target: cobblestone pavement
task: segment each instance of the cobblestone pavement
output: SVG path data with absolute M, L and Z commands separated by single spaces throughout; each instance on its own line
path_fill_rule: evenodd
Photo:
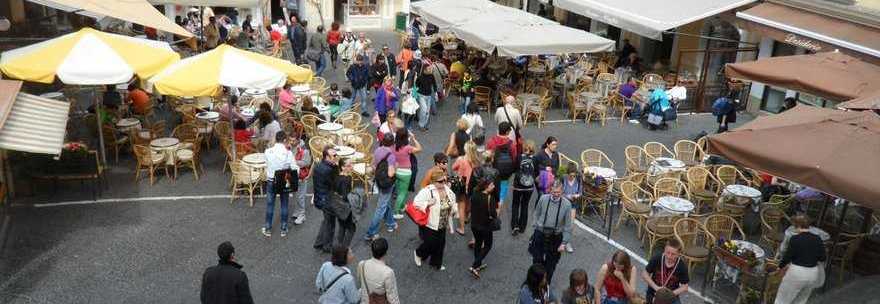
M 50 190 L 48 185 L 34 185 L 41 195 L 28 194 L 26 189 L 14 200 L 8 214 L 11 220 L 0 253 L 0 303 L 197 303 L 202 270 L 216 263 L 216 246 L 227 239 L 235 245 L 237 257 L 249 277 L 256 303 L 316 303 L 314 277 L 321 263 L 330 257 L 311 248 L 319 226 L 320 212 L 310 207 L 306 224 L 293 227 L 290 236 L 265 238 L 259 232 L 265 214 L 265 202 L 259 197 L 252 208 L 244 198 L 230 203 L 227 173 L 221 173 L 223 158 L 216 145 L 203 156 L 204 171 L 197 182 L 188 171 L 174 181 L 161 176 L 153 187 L 145 180 L 134 183 L 132 157 L 124 153 L 118 164 L 113 162 L 106 189 L 97 202 L 91 200 L 91 192 L 77 184 L 63 184 Z M 467 238 L 452 235 L 448 239 L 445 261 L 447 270 L 440 272 L 416 267 L 412 261 L 412 251 L 418 244 L 415 225 L 404 219 L 401 229 L 391 234 L 381 233 L 390 240 L 389 265 L 396 269 L 403 303 L 511 303 L 532 261 L 526 251 L 528 234 L 512 237 L 506 228 L 495 234 L 495 245 L 487 260 L 489 266 L 480 280 L 473 280 L 466 270 L 473 257 L 466 246 Z M 682 115 L 677 126 L 665 131 L 649 131 L 638 125 L 611 120 L 605 125 L 564 122 L 551 123 L 539 129 L 533 123 L 522 133 L 538 142 L 551 135 L 561 138 L 560 151 L 576 159 L 581 151 L 590 147 L 604 150 L 622 173 L 625 145 L 659 141 L 671 146 L 677 139 L 690 138 L 702 130 L 715 130 L 714 118 L 708 115 Z M 558 291 L 566 285 L 568 272 L 582 267 L 592 276 L 616 249 L 602 238 L 576 226 L 574 234 L 575 253 L 563 256 L 555 276 L 554 289 Z M 431 154 L 442 150 L 457 118 L 457 98 L 440 103 L 438 115 L 433 117 L 430 132 L 416 134 L 428 151 L 420 156 L 422 168 L 427 168 Z M 372 212 L 371 208 L 360 217 L 353 249 L 358 259 L 368 258 L 367 242 L 360 241 Z M 377 44 L 397 42 L 394 33 L 369 33 Z M 327 70 L 328 81 L 342 83 L 342 68 Z M 548 114 L 550 120 L 563 120 L 564 110 L 552 109 Z M 683 303 L 703 302 L 698 296 L 684 295 Z M 483 113 L 490 134 L 495 132 L 488 114 Z M 644 256 L 642 249 L 628 245 L 637 254 Z M 509 210 L 505 210 L 501 219 L 507 224 Z

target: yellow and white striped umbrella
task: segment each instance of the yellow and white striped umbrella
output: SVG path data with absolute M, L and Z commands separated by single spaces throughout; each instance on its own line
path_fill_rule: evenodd
M 295 65 L 288 61 L 239 49 L 228 45 L 221 45 L 215 49 L 192 57 L 186 58 L 170 66 L 149 80 L 154 90 L 160 94 L 178 96 L 215 96 L 219 91 L 221 86 L 234 87 L 244 89 L 269 90 L 281 87 L 286 82 L 305 82 L 310 81 L 313 74 L 310 70 Z
M 0 56 L 0 70 L 10 78 L 43 83 L 52 83 L 57 76 L 62 83 L 74 85 L 93 85 L 126 83 L 135 75 L 143 79 L 153 76 L 167 66 L 179 60 L 180 56 L 165 42 L 137 38 L 103 32 L 89 28 L 84 28 L 76 32 L 68 34 L 43 42 L 4 52 Z

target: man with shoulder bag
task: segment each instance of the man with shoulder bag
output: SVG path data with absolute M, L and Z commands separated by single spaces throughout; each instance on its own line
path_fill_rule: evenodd
M 294 160 L 294 157 L 289 145 L 286 141 L 286 134 L 282 131 L 275 133 L 275 145 L 265 150 L 264 153 L 266 160 L 266 173 L 269 177 L 266 184 L 267 202 L 266 218 L 265 225 L 261 231 L 263 235 L 267 237 L 271 236 L 272 223 L 274 219 L 274 206 L 276 194 L 280 197 L 280 209 L 281 236 L 284 237 L 288 234 L 288 204 L 290 193 L 298 191 L 298 172 L 299 168 Z
M 370 244 L 372 255 L 371 259 L 359 262 L 358 271 L 360 275 L 361 293 L 361 303 L 366 304 L 398 304 L 400 303 L 394 270 L 387 266 L 384 259 L 388 249 L 388 242 L 383 238 L 378 238 Z
M 325 147 L 322 152 L 322 161 L 314 167 L 312 174 L 313 190 L 314 195 L 313 199 L 315 207 L 321 210 L 324 216 L 319 233 L 313 246 L 314 248 L 326 252 L 330 252 L 333 244 L 333 237 L 335 233 L 337 217 L 330 205 L 331 194 L 338 174 L 336 167 L 336 151 L 330 147 Z
M 536 203 L 534 213 L 534 225 L 535 229 L 529 243 L 529 251 L 533 258 L 533 264 L 543 264 L 548 274 L 548 283 L 552 280 L 553 274 L 561 256 L 571 236 L 572 223 L 570 215 L 572 203 L 562 196 L 562 181 L 556 180 L 551 187 L 550 194 L 543 194 Z

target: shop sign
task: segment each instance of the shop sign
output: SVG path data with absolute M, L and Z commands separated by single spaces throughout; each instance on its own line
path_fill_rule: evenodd
M 789 44 L 809 50 L 813 52 L 818 52 L 822 50 L 822 46 L 818 43 L 812 40 L 800 37 L 794 34 L 787 34 L 784 41 Z

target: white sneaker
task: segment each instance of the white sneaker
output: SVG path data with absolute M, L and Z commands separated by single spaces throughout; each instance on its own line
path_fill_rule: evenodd
M 399 220 L 404 218 L 404 215 L 402 214 L 394 214 L 393 217 L 395 220 Z
M 305 220 L 305 216 L 304 215 L 297 217 L 294 221 L 294 223 L 295 225 L 299 225 L 303 224 Z
M 441 265 L 441 267 L 437 270 L 441 271 L 445 271 L 446 269 L 447 268 L 443 265 Z
M 264 226 L 262 229 L 261 227 L 261 233 L 266 237 L 271 237 L 271 231 L 267 230 Z
M 573 253 L 574 251 L 574 249 L 572 245 L 570 244 L 572 243 L 567 243 L 569 244 L 566 244 L 565 248 L 568 253 Z
M 422 265 L 422 259 L 418 256 L 416 251 L 415 250 L 413 251 L 414 261 L 417 267 L 421 267 Z

